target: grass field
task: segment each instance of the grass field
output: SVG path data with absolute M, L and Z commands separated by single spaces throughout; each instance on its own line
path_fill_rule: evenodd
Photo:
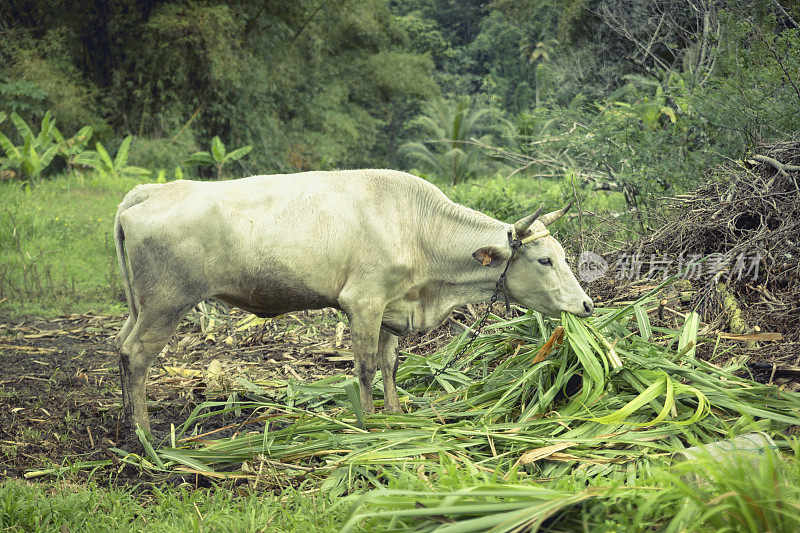
M 173 488 L 169 486 L 135 490 L 99 487 L 93 484 L 79 485 L 65 481 L 31 484 L 15 481 L 0 483 L 0 531 L 17 532 L 29 531 L 112 532 L 120 531 L 183 532 L 217 531 L 227 532 L 281 531 L 299 533 L 314 531 L 335 531 L 343 523 L 349 509 L 345 501 L 334 502 L 320 494 L 307 494 L 295 489 L 286 489 L 277 494 L 261 492 L 255 494 L 241 493 L 234 487 L 217 487 L 209 489 Z
M 52 179 L 33 182 L 0 181 L 0 270 L 0 310 L 15 315 L 25 314 L 50 315 L 77 312 L 123 312 L 120 286 L 112 230 L 117 205 L 135 182 L 126 180 L 102 182 L 74 175 L 65 174 Z

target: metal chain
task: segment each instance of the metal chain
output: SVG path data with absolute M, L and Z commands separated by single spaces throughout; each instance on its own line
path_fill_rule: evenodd
M 490 299 L 489 305 L 485 313 L 478 322 L 476 328 L 471 331 L 473 335 L 467 343 L 443 366 L 430 376 L 421 376 L 413 380 L 405 386 L 407 387 L 416 385 L 424 381 L 432 381 L 449 369 L 466 354 L 474 342 L 480 335 L 485 325 L 487 319 L 499 297 L 500 292 L 503 292 L 507 311 L 510 311 L 510 305 L 505 287 L 505 280 L 508 269 L 517 251 L 522 244 L 519 239 L 513 239 L 509 231 L 509 243 L 512 249 L 511 254 L 501 275 L 496 284 L 495 290 Z

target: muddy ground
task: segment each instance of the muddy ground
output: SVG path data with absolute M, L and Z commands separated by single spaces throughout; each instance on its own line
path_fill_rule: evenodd
M 23 477 L 25 473 L 79 461 L 101 460 L 115 456 L 108 449 L 139 450 L 140 445 L 123 421 L 118 370 L 118 355 L 113 341 L 125 317 L 84 314 L 47 320 L 33 317 L 14 320 L 0 318 L 0 479 Z M 247 322 L 248 315 L 235 310 L 229 316 L 224 310 L 210 308 L 195 312 L 181 327 L 152 367 L 147 388 L 153 432 L 169 432 L 171 423 L 178 425 L 187 419 L 192 409 L 240 377 L 261 382 L 271 379 L 313 381 L 329 375 L 354 372 L 349 337 L 341 314 L 332 310 L 295 313 L 267 321 Z M 413 344 L 417 353 L 438 348 L 452 337 L 451 329 L 446 327 L 422 337 L 418 336 L 403 342 L 407 346 Z M 139 474 L 129 467 L 115 473 L 109 483 L 119 484 L 139 483 Z M 75 472 L 75 477 L 87 476 L 87 472 Z M 237 423 L 229 418 L 225 424 Z

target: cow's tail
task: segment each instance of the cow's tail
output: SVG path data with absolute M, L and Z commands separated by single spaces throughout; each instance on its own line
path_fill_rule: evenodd
M 128 267 L 126 258 L 126 254 L 124 245 L 125 237 L 120 218 L 122 213 L 125 208 L 125 201 L 120 206 L 115 216 L 114 231 L 115 246 L 123 284 L 127 299 L 131 316 L 134 320 L 138 315 L 138 309 L 133 295 L 131 283 L 131 278 Z

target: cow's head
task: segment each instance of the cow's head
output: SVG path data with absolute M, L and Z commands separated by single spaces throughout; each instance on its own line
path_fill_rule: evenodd
M 564 249 L 558 241 L 551 236 L 546 226 L 559 219 L 569 208 L 571 204 L 565 208 L 539 216 L 542 209 L 514 223 L 512 234 L 522 242 L 509 267 L 506 279 L 507 291 L 512 298 L 524 306 L 538 311 L 549 316 L 558 317 L 563 310 L 581 317 L 589 317 L 594 309 L 593 302 L 582 288 L 566 261 Z M 502 267 L 511 255 L 511 246 L 504 249 L 492 247 L 480 248 L 472 256 L 486 267 L 495 268 Z

